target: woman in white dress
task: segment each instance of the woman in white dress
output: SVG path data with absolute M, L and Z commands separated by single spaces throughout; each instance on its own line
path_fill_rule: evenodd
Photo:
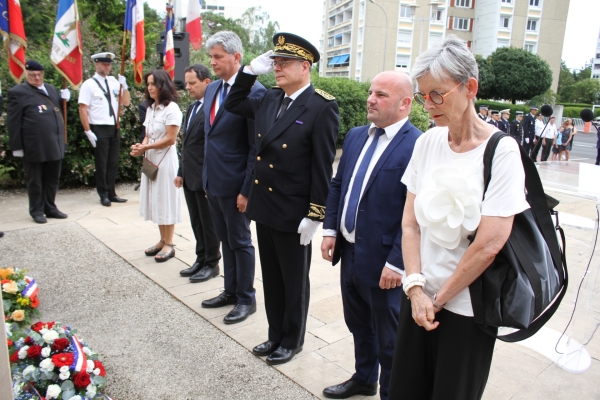
M 140 215 L 146 221 L 150 220 L 159 225 L 160 241 L 145 251 L 146 256 L 155 256 L 156 262 L 163 262 L 174 257 L 175 253 L 173 241 L 174 225 L 182 222 L 180 189 L 176 188 L 173 183 L 178 171 L 178 159 L 175 145 L 177 136 L 182 120 L 182 113 L 177 103 L 177 91 L 168 73 L 163 70 L 155 70 L 145 76 L 146 86 L 145 94 L 148 107 L 144 124 L 146 131 L 146 136 L 142 143 L 138 143 L 132 146 L 131 156 L 146 156 L 150 162 L 159 166 L 156 180 L 150 180 L 146 175 L 142 173 L 140 192 Z

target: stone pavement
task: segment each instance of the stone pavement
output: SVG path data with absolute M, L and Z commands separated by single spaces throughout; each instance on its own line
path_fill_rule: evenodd
M 207 282 L 192 284 L 177 273 L 195 261 L 195 242 L 186 209 L 184 222 L 175 227 L 176 258 L 160 265 L 142 252 L 158 240 L 158 229 L 154 224 L 142 221 L 138 214 L 139 192 L 133 191 L 133 184 L 119 186 L 118 195 L 130 200 L 124 204 L 114 204 L 109 208 L 101 206 L 94 189 L 60 190 L 57 200 L 58 209 L 70 215 L 67 220 L 49 220 L 48 225 L 75 221 L 101 242 L 177 299 L 250 351 L 252 347 L 267 339 L 267 329 L 260 263 L 257 256 L 255 287 L 257 291 L 258 311 L 242 324 L 225 325 L 221 319 L 232 308 L 204 309 L 200 306 L 202 300 L 215 296 L 223 289 L 223 277 L 219 276 Z M 324 387 L 349 379 L 354 370 L 353 339 L 344 322 L 339 281 L 339 266 L 333 267 L 320 258 L 321 232 L 317 232 L 313 245 L 311 275 L 311 298 L 304 350 L 289 363 L 275 368 L 320 399 Z M 591 368 L 580 374 L 567 372 L 542 355 L 520 344 L 508 344 L 498 341 L 484 399 L 567 399 L 600 398 L 600 333 L 590 340 L 586 347 L 592 358 Z M 547 326 L 562 332 L 570 318 L 577 289 L 590 257 L 594 238 L 593 222 L 596 217 L 596 200 L 579 194 L 575 196 L 561 183 L 576 180 L 577 172 L 572 163 L 567 168 L 564 163 L 543 165 L 540 169 L 548 193 L 560 199 L 561 203 L 558 208 L 565 216 L 563 224 L 567 235 L 567 256 L 571 280 L 568 292 L 559 310 Z M 37 226 L 27 213 L 27 197 L 24 191 L 0 192 L 0 230 L 9 232 Z M 574 323 L 570 331 L 578 341 L 587 341 L 591 326 L 600 321 L 600 294 L 593 296 L 599 289 L 593 280 L 579 299 L 589 299 L 586 305 L 579 303 Z M 600 256 L 595 256 L 591 270 L 600 268 Z

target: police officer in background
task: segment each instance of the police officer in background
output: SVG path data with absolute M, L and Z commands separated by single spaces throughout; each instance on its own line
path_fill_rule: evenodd
M 498 128 L 499 126 L 499 121 L 500 117 L 499 112 L 500 111 L 494 110 L 491 111 L 492 118 L 488 120 L 488 123 Z
M 309 272 L 311 260 L 311 240 L 325 218 L 325 205 L 331 180 L 336 140 L 339 130 L 339 108 L 332 95 L 313 87 L 309 79 L 313 63 L 318 62 L 320 57 L 318 49 L 301 37 L 287 33 L 276 33 L 273 38 L 275 49 L 256 58 L 248 66 L 241 68 L 224 105 L 227 111 L 255 120 L 256 159 L 247 210 L 249 217 L 255 221 L 261 262 L 266 312 L 269 325 L 268 340 L 252 349 L 254 354 L 267 357 L 266 362 L 270 365 L 286 363 L 302 350 L 306 328 L 310 291 Z M 258 75 L 268 73 L 274 70 L 278 87 L 256 96 L 250 94 Z
M 522 144 L 523 134 L 522 119 L 523 121 L 523 112 L 521 111 L 517 111 L 515 120 L 513 120 L 510 124 L 509 128 L 509 132 L 510 136 L 514 138 L 517 142 L 517 143 Z
M 508 119 L 510 115 L 510 109 L 506 109 L 501 111 L 500 110 L 501 117 L 499 121 L 498 122 L 498 127 L 502 132 L 507 133 L 509 132 L 509 123 Z
M 111 206 L 111 202 L 121 203 L 128 201 L 117 196 L 115 190 L 115 184 L 119 165 L 120 143 L 120 132 L 116 129 L 117 121 L 120 116 L 119 105 L 119 94 L 122 86 L 123 91 L 121 105 L 127 107 L 130 103 L 130 95 L 125 77 L 120 75 L 118 80 L 109 75 L 115 55 L 109 52 L 93 54 L 91 58 L 95 63 L 96 74 L 81 85 L 78 102 L 80 119 L 86 135 L 94 148 L 96 188 L 103 206 Z
M 538 106 L 530 106 L 530 113 L 525 116 L 522 123 L 523 133 L 523 147 L 525 151 L 529 154 L 533 146 L 534 139 L 535 135 L 535 125 L 536 115 L 538 111 Z
M 8 91 L 7 115 L 6 124 L 10 140 L 10 146 L 14 156 L 23 158 L 23 164 L 29 201 L 29 213 L 36 223 L 46 223 L 48 218 L 55 218 L 62 219 L 67 218 L 67 214 L 60 212 L 54 203 L 59 184 L 62 160 L 65 154 L 64 125 L 63 117 L 60 107 L 61 99 L 70 100 L 70 93 L 68 89 L 59 90 L 53 86 L 44 82 L 44 67 L 36 61 L 29 60 L 25 63 L 26 75 L 26 82 L 15 86 Z
M 484 121 L 487 122 L 489 121 L 488 114 L 488 106 L 486 105 L 481 105 L 479 108 L 479 110 L 478 117 Z

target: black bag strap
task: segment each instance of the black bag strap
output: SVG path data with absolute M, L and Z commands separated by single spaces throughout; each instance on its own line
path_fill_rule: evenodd
M 109 113 L 113 118 L 116 127 L 117 123 L 116 116 L 113 108 L 110 96 L 110 92 L 107 92 L 102 86 L 98 80 L 94 77 L 91 78 L 97 83 L 97 84 L 103 93 L 108 102 L 109 106 Z

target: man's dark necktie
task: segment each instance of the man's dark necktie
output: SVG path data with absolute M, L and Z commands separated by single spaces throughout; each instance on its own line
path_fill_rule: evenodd
M 356 213 L 364 180 L 372 157 L 377 146 L 379 137 L 386 132 L 381 128 L 377 128 L 375 134 L 371 143 L 364 155 L 364 156 L 356 173 L 350 194 L 344 222 L 346 229 L 349 233 L 353 232 L 355 228 Z
M 277 121 L 284 113 L 287 109 L 289 105 L 292 101 L 292 98 L 290 97 L 284 97 L 281 104 L 278 116 L 276 118 Z
M 198 100 L 196 102 L 195 100 L 194 106 L 192 110 L 192 112 L 188 120 L 188 127 L 198 111 L 200 107 L 201 102 Z
M 228 93 L 227 89 L 228 89 L 229 84 L 226 82 L 225 82 L 222 87 L 222 89 L 220 95 L 220 107 L 224 105 L 223 104 L 225 100 Z

